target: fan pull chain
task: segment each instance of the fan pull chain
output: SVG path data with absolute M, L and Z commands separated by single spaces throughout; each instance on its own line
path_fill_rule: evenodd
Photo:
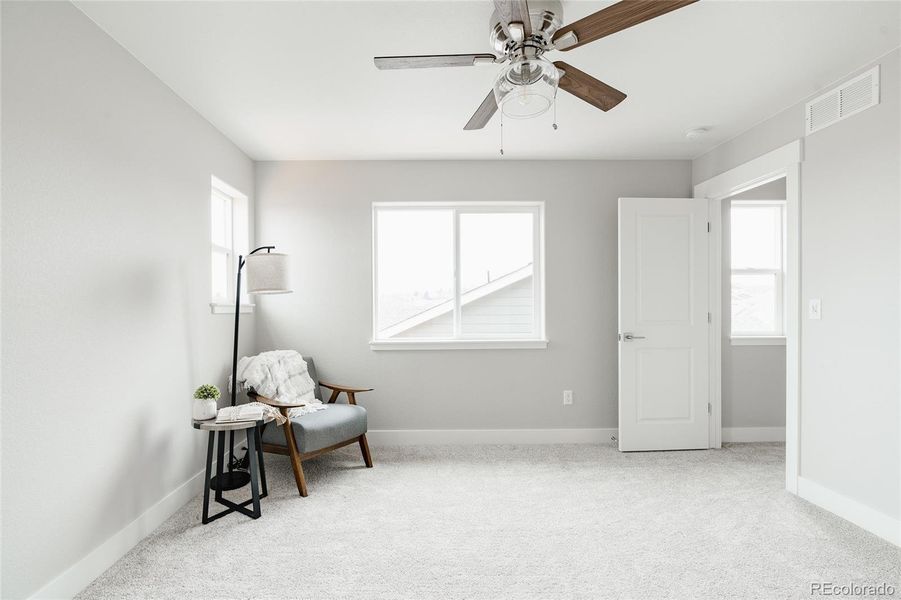
M 557 119 L 557 114 L 556 107 L 557 109 L 556 100 L 556 92 L 555 90 L 555 95 L 553 103 L 553 122 L 552 127 L 555 132 L 558 128 Z
M 503 156 L 504 154 L 503 130 L 503 111 L 501 111 L 500 120 L 500 155 Z

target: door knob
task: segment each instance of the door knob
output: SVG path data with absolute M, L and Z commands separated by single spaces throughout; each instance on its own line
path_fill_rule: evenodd
M 624 341 L 630 341 L 638 339 L 646 339 L 645 336 L 640 336 L 632 334 L 627 332 L 628 333 L 623 333 L 621 336 Z

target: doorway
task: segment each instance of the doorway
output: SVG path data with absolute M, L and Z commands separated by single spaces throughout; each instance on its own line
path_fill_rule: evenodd
M 722 325 L 721 339 L 722 359 L 721 388 L 723 442 L 785 442 L 785 419 L 786 373 L 784 288 L 786 275 L 785 246 L 786 179 L 782 177 L 722 200 L 721 230 L 722 234 L 722 298 L 721 303 Z
M 797 140 L 696 185 L 694 189 L 694 197 L 708 199 L 712 226 L 710 262 L 711 283 L 710 292 L 712 315 L 711 340 L 711 391 L 710 448 L 721 447 L 723 439 L 723 403 L 722 392 L 723 324 L 722 280 L 723 268 L 722 209 L 724 200 L 784 178 L 785 194 L 784 225 L 785 230 L 784 259 L 785 266 L 782 296 L 784 306 L 785 370 L 785 488 L 797 495 L 800 458 L 799 449 L 800 369 L 800 174 L 802 155 L 802 141 Z

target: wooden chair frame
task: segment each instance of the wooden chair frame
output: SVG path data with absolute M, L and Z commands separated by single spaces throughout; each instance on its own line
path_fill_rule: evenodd
M 286 440 L 286 446 L 263 443 L 262 447 L 265 452 L 290 456 L 297 489 L 301 497 L 308 497 L 308 492 L 302 462 L 328 452 L 358 442 L 367 469 L 373 467 L 370 451 L 365 433 L 361 435 L 318 450 L 304 453 L 298 451 L 296 440 L 290 417 L 283 426 Z M 356 405 L 356 394 L 371 391 L 373 388 L 353 388 L 319 381 L 319 386 L 330 389 L 331 393 L 327 403 L 332 404 L 336 402 L 341 393 L 345 393 L 349 404 Z M 286 418 L 291 407 L 279 406 L 279 402 L 259 395 L 251 394 L 258 401 L 277 406 Z

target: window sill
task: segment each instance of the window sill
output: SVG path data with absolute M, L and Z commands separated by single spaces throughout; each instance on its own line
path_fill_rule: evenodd
M 736 346 L 784 346 L 786 342 L 786 338 L 783 336 L 731 336 L 731 345 Z
M 211 314 L 235 314 L 235 308 L 234 304 L 227 304 L 210 302 Z M 253 313 L 254 304 L 240 304 L 240 313 L 244 314 L 247 313 Z
M 521 340 L 389 340 L 376 340 L 370 341 L 370 349 L 375 351 L 416 350 L 470 350 L 493 349 L 546 349 L 549 341 L 545 339 L 523 339 Z

